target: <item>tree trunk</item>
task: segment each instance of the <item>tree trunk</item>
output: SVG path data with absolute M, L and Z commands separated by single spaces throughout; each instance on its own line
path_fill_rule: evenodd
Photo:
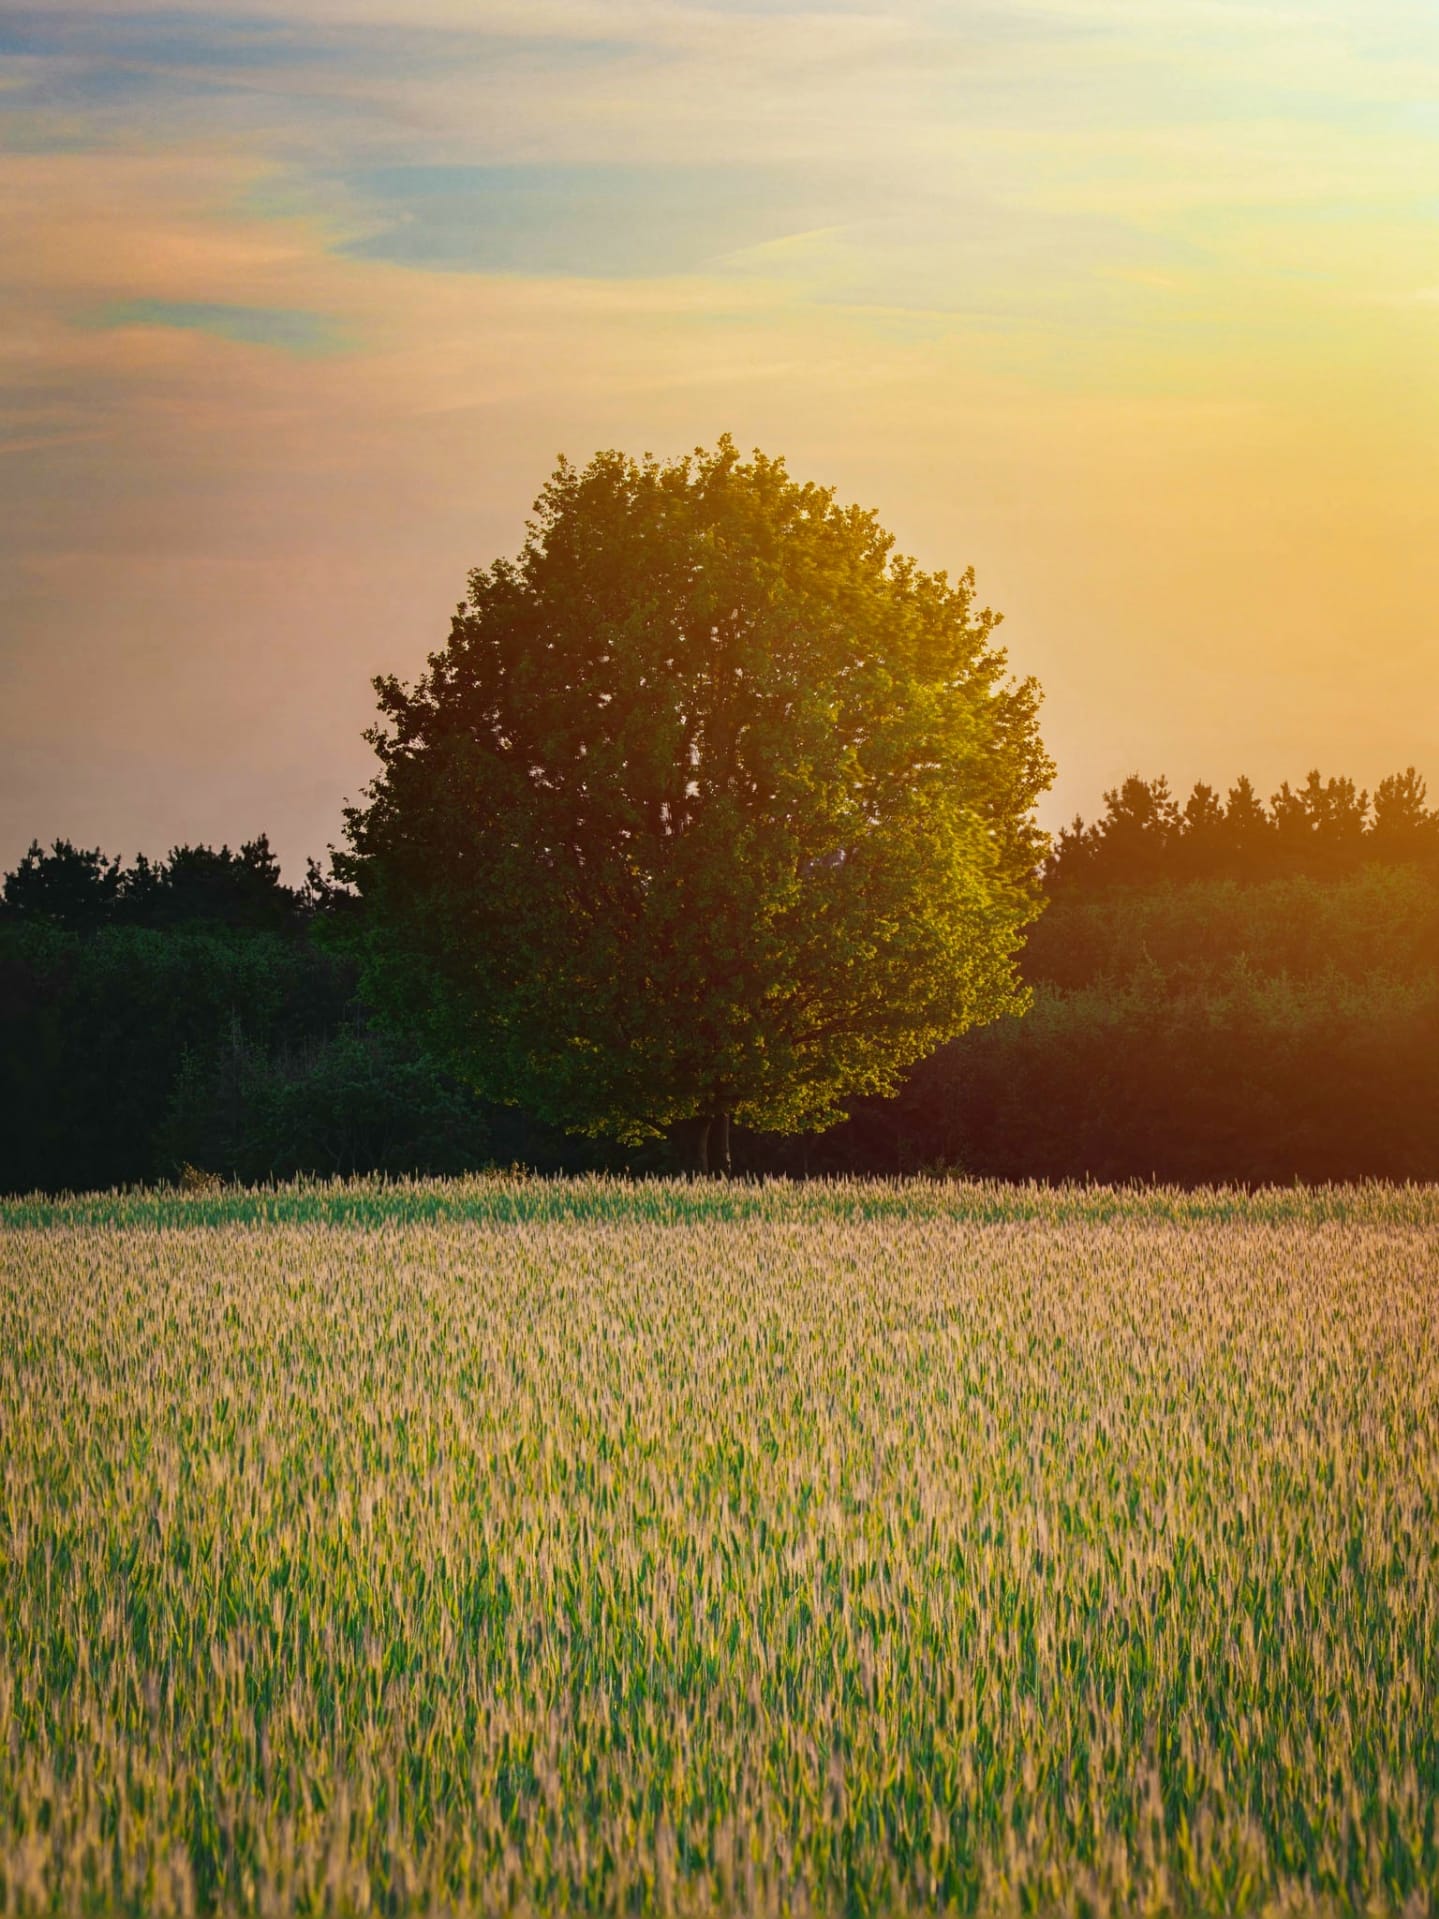
M 728 1177 L 731 1171 L 730 1116 L 727 1111 L 720 1111 L 677 1123 L 672 1134 L 677 1148 L 682 1154 L 686 1171 L 690 1177 L 701 1177 L 712 1174 Z

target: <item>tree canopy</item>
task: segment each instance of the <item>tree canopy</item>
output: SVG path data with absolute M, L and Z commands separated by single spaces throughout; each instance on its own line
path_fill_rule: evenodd
M 1199 781 L 1181 807 L 1163 775 L 1149 781 L 1135 773 L 1104 795 L 1105 813 L 1089 825 L 1078 817 L 1058 834 L 1045 870 L 1050 892 L 1225 878 L 1260 882 L 1294 876 L 1337 878 L 1367 863 L 1439 865 L 1439 811 L 1428 806 L 1426 783 L 1414 767 L 1380 780 L 1372 797 L 1348 778 L 1311 772 L 1298 789 L 1285 782 L 1265 806 L 1248 777 L 1238 778 L 1223 802 L 1212 787 Z
M 672 463 L 602 452 L 582 471 L 562 461 L 538 500 L 522 553 L 473 573 L 447 642 L 415 686 L 376 680 L 383 720 L 369 735 L 382 765 L 363 805 L 350 809 L 337 871 L 359 890 L 364 991 L 383 1016 L 414 1031 L 478 1089 L 580 1133 L 636 1142 L 688 1122 L 717 1122 L 720 1159 L 730 1120 L 779 1132 L 828 1125 L 854 1096 L 891 1091 L 909 1066 L 964 1029 L 1022 1005 L 1014 960 L 1040 901 L 1036 875 L 1045 847 L 1032 807 L 1053 773 L 1036 730 L 1037 687 L 1007 679 L 993 612 L 976 607 L 973 574 L 928 573 L 898 554 L 876 518 L 758 453 L 746 462 L 728 439 Z
M 166 858 L 154 862 L 141 853 L 128 868 L 118 859 L 58 838 L 48 853 L 35 841 L 17 867 L 4 878 L 0 899 L 5 912 L 28 919 L 49 921 L 77 932 L 93 932 L 110 925 L 159 929 L 190 926 L 225 926 L 239 931 L 276 932 L 296 930 L 308 916 L 329 904 L 334 895 L 312 860 L 304 889 L 287 887 L 267 837 L 263 833 L 234 852 L 229 848 L 187 844 L 174 847 Z

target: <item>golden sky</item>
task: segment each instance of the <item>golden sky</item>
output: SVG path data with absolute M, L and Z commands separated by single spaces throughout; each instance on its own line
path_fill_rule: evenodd
M 1439 785 L 1439 17 L 1434 0 L 903 0 L 884 6 L 631 0 L 94 0 L 0 13 L 0 866 L 57 833 L 127 853 L 268 831 L 292 870 L 337 834 L 340 803 L 369 776 L 370 674 L 419 669 L 474 565 L 512 549 L 557 452 L 680 451 L 728 431 L 869 506 L 927 566 L 974 567 L 1018 669 L 1039 676 L 1059 779 L 1047 818 L 1094 810 L 1101 789 L 1134 770 L 1225 784 L 1247 770 L 1265 791 L 1315 765 L 1367 781 L 1414 761 Z

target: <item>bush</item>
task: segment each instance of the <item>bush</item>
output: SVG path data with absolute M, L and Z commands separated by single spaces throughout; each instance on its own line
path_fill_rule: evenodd
M 490 1131 L 479 1100 L 420 1058 L 405 1056 L 374 1036 L 348 1031 L 271 1053 L 246 1045 L 240 1035 L 209 1054 L 190 1054 L 183 1063 L 157 1143 L 159 1159 L 169 1168 L 191 1163 L 247 1183 L 302 1174 L 460 1173 L 486 1164 Z
M 0 1190 L 96 1188 L 157 1177 L 157 1133 L 166 1122 L 176 1078 L 187 1055 L 209 1053 L 234 1031 L 263 1050 L 295 1046 L 339 1027 L 353 993 L 348 964 L 294 938 L 209 929 L 165 932 L 116 926 L 87 935 L 16 915 L 0 919 Z

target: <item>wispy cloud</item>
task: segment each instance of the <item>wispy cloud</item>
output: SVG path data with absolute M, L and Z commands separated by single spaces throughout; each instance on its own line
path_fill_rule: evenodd
M 350 199 L 370 212 L 375 230 L 344 248 L 358 257 L 440 269 L 589 277 L 649 278 L 694 272 L 728 253 L 804 227 L 827 202 L 822 187 L 798 170 L 759 165 L 728 168 L 552 165 L 391 167 L 357 172 L 342 182 Z
M 302 356 L 336 352 L 342 349 L 343 338 L 327 316 L 295 309 L 269 308 L 201 301 L 169 301 L 161 299 L 133 299 L 110 303 L 86 315 L 84 324 L 107 329 L 153 328 L 201 332 L 236 343 L 271 347 Z
M 228 776 L 253 795 L 316 779 L 315 754 L 350 781 L 369 668 L 421 659 L 467 565 L 517 537 L 526 500 L 558 448 L 684 446 L 728 426 L 877 505 L 927 560 L 974 560 L 1050 694 L 1050 732 L 1075 793 L 1129 770 L 1113 729 L 1163 744 L 1229 739 L 1237 679 L 1310 731 L 1300 751 L 1360 765 L 1322 732 L 1382 722 L 1390 681 L 1371 671 L 1355 719 L 1355 648 L 1412 663 L 1432 640 L 1439 386 L 1431 215 L 1439 193 L 1439 11 L 1427 0 L 245 0 L 57 0 L 0 16 L 0 594 L 0 840 L 51 830 L 55 818 L 6 813 L 22 735 L 45 741 L 55 794 L 75 788 L 118 724 L 163 768 L 167 729 L 216 766 L 239 751 L 226 700 L 256 700 L 252 653 L 260 645 L 279 696 Z M 224 826 L 232 839 L 274 819 L 250 812 Z M 356 701 L 332 713 L 328 692 L 349 675 Z M 105 644 L 93 619 L 95 579 L 106 582 Z

